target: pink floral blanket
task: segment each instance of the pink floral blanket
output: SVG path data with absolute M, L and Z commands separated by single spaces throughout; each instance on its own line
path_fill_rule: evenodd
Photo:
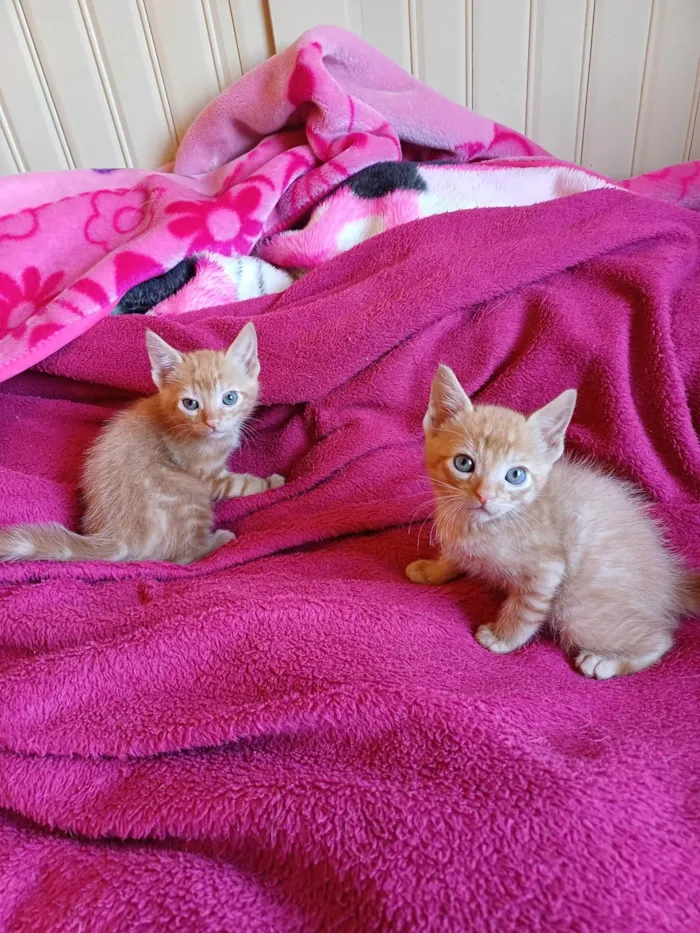
M 525 205 L 612 184 L 594 174 L 555 160 L 528 139 L 434 93 L 357 37 L 338 28 L 320 27 L 307 32 L 288 50 L 264 63 L 219 96 L 201 114 L 185 136 L 173 166 L 166 171 L 97 169 L 16 176 L 0 180 L 0 380 L 7 379 L 49 356 L 102 320 L 133 287 L 168 271 L 185 258 L 206 253 L 209 287 L 201 280 L 183 291 L 181 300 L 163 311 L 188 310 L 254 295 L 247 283 L 259 283 L 258 295 L 284 289 L 293 279 L 267 265 L 302 271 L 392 226 L 434 213 L 480 206 Z M 621 184 L 629 190 L 695 207 L 700 199 L 700 164 L 691 163 Z M 432 163 L 415 169 L 412 184 L 367 183 L 367 171 L 380 164 Z M 250 263 L 223 268 L 220 261 L 254 255 L 253 272 Z M 437 166 L 445 160 L 463 165 Z M 229 288 L 219 288 L 217 274 Z

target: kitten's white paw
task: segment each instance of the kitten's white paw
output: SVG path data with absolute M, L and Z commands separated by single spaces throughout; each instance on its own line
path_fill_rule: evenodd
M 621 663 L 617 660 L 604 657 L 589 651 L 581 651 L 577 657 L 575 663 L 580 672 L 586 676 L 591 678 L 603 680 L 617 676 L 620 672 Z
M 269 489 L 273 489 L 281 487 L 285 484 L 285 479 L 282 475 L 274 474 L 267 477 L 267 480 L 269 485 Z
M 212 541 L 217 548 L 236 540 L 236 536 L 233 532 L 223 529 L 219 529 L 212 534 Z
M 494 653 L 501 654 L 511 653 L 518 646 L 499 640 L 488 625 L 481 625 L 477 630 L 475 634 L 476 640 L 485 648 Z

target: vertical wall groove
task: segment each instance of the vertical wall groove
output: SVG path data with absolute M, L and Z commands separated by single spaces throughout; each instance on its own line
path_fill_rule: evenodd
M 579 101 L 576 128 L 575 161 L 581 164 L 584 142 L 586 117 L 588 101 L 588 95 L 591 61 L 591 57 L 596 0 L 586 0 L 584 36 L 584 46 L 582 60 Z
M 698 120 L 698 112 L 700 108 L 700 59 L 698 65 L 689 115 L 688 125 L 683 150 L 683 160 L 686 161 L 691 158 L 691 150 Z
M 227 86 L 227 82 L 224 75 L 224 70 L 223 61 L 212 13 L 210 0 L 200 0 L 206 27 L 208 39 L 213 61 L 218 85 L 220 93 Z
M 157 53 L 147 9 L 145 5 L 145 0 L 135 0 L 149 54 L 150 59 L 170 136 L 173 143 L 179 142 L 173 115 Z
M 75 168 L 75 160 L 72 153 L 50 90 L 31 31 L 20 0 L 11 0 L 31 58 L 57 137 L 67 163 L 70 168 Z
M 245 73 L 245 70 L 243 66 L 243 57 L 241 53 L 242 52 L 237 29 L 236 20 L 233 9 L 231 5 L 231 0 L 228 0 L 228 7 L 231 20 L 238 58 L 241 71 L 241 75 Z
M 133 167 L 134 163 L 133 155 L 125 131 L 121 115 L 111 85 L 108 72 L 92 19 L 91 12 L 88 5 L 89 0 L 77 0 L 78 6 L 86 32 L 93 57 L 105 96 L 121 151 L 127 167 Z
M 418 18 L 417 3 L 420 0 L 408 0 L 408 14 L 409 32 L 410 54 L 410 66 L 411 74 L 422 81 L 422 70 L 419 59 L 418 40 Z
M 525 135 L 530 136 L 532 132 L 532 116 L 535 94 L 535 76 L 537 57 L 537 33 L 538 11 L 538 0 L 529 0 L 529 21 L 527 67 L 526 97 L 525 106 Z
M 630 169 L 632 175 L 636 174 L 636 169 L 638 154 L 638 147 L 640 126 L 643 104 L 645 100 L 648 77 L 649 56 L 652 39 L 652 31 L 658 12 L 656 0 L 651 0 L 646 46 L 640 91 L 632 152 L 632 159 Z
M 466 5 L 465 10 L 465 68 L 466 86 L 465 90 L 467 107 L 473 110 L 473 62 L 474 58 L 473 51 L 473 0 L 465 0 Z
M 275 54 L 281 51 L 277 46 L 274 35 L 274 32 L 272 20 L 272 15 L 270 7 L 269 0 L 264 0 L 263 8 L 266 33 L 269 40 L 270 46 L 274 54 Z
M 0 97 L 0 132 L 2 132 L 15 165 L 17 172 L 27 172 L 27 167 L 17 140 L 11 126 L 4 109 L 2 100 Z

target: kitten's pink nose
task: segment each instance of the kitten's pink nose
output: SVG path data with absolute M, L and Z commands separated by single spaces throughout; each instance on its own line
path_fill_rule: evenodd
M 207 427 L 209 427 L 211 431 L 216 431 L 218 428 L 219 422 L 217 421 L 212 420 L 208 420 L 204 423 L 206 423 Z
M 480 490 L 476 492 L 476 497 L 482 506 L 492 501 L 494 497 L 493 493 L 484 490 Z

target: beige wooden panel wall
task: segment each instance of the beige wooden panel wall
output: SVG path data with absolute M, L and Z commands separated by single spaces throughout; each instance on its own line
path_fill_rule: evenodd
M 76 167 L 157 166 L 169 160 L 191 119 L 214 95 L 265 58 L 284 48 L 307 28 L 322 23 L 342 25 L 357 32 L 419 78 L 450 97 L 529 135 L 555 154 L 618 178 L 700 156 L 700 69 L 700 0 L 0 0 L 0 174 Z

